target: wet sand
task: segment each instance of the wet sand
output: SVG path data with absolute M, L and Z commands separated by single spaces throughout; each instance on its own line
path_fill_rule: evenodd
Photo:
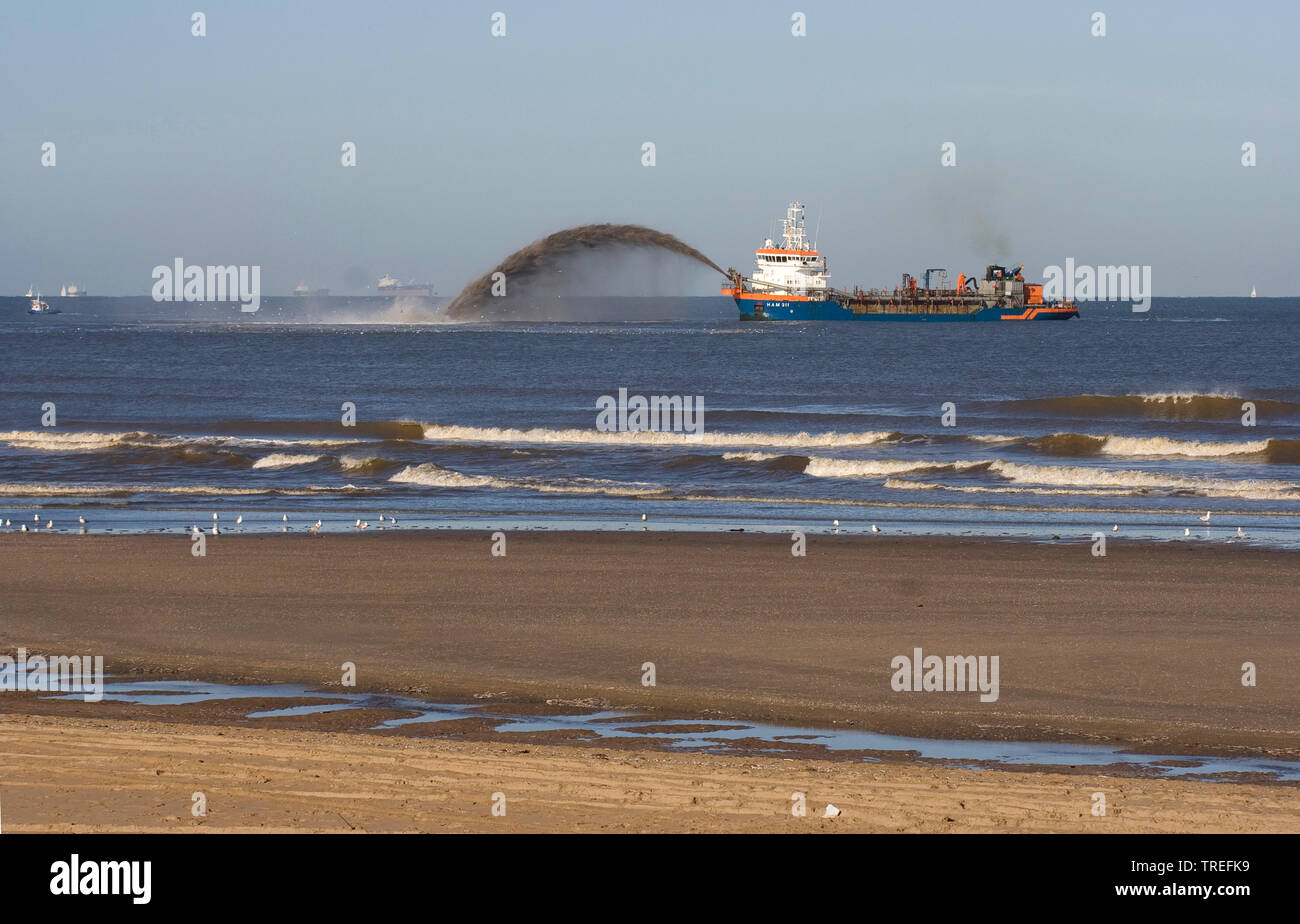
M 0 752 L 7 757 L 1 784 L 5 833 L 44 832 L 941 832 L 1300 832 L 1300 803 L 1291 787 L 963 770 L 895 764 L 865 764 L 404 738 L 276 729 L 225 728 L 135 721 L 6 716 L 0 722 Z M 806 817 L 792 815 L 795 792 L 805 793 Z M 1093 816 L 1094 793 L 1105 794 L 1106 816 Z M 505 816 L 491 815 L 496 793 L 504 795 Z M 195 793 L 203 793 L 207 815 L 194 816 Z M 822 818 L 827 802 L 843 811 L 839 817 Z
M 110 671 L 152 677 L 260 682 L 290 680 L 339 689 L 341 663 L 357 664 L 357 688 L 461 700 L 488 693 L 537 702 L 554 699 L 693 718 L 736 718 L 821 726 L 844 725 L 910 736 L 1117 743 L 1163 753 L 1258 754 L 1300 760 L 1300 618 L 1300 553 L 1262 550 L 1236 543 L 1110 543 L 1106 558 L 1094 558 L 1086 539 L 1045 545 L 985 540 L 810 535 L 806 558 L 791 557 L 789 537 L 779 535 L 658 533 L 510 533 L 506 557 L 492 557 L 489 532 L 388 533 L 356 535 L 210 536 L 205 558 L 191 556 L 188 536 L 0 536 L 0 650 L 102 654 Z M 1001 696 L 988 704 L 972 693 L 902 693 L 891 690 L 891 658 L 918 648 L 937 655 L 998 655 Z M 1258 686 L 1242 687 L 1241 664 L 1257 664 Z M 643 662 L 654 662 L 657 686 L 642 686 Z M 17 700 L 2 699 L 0 710 L 22 711 Z

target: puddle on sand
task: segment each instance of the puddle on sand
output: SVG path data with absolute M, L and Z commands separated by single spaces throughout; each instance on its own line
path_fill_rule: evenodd
M 921 759 L 963 762 L 978 770 L 985 763 L 1036 767 L 1130 765 L 1166 777 L 1229 774 L 1260 774 L 1277 781 L 1300 781 L 1300 763 L 1262 758 L 1237 758 L 1125 753 L 1111 746 L 1067 743 L 928 739 L 888 735 L 851 729 L 818 729 L 726 720 L 637 718 L 637 714 L 611 711 L 561 715 L 530 715 L 496 711 L 483 703 L 437 703 L 389 694 L 328 692 L 298 684 L 233 685 L 187 681 L 121 681 L 105 679 L 103 700 L 148 705 L 182 705 L 219 700 L 314 700 L 318 703 L 247 713 L 249 719 L 297 716 L 354 709 L 375 709 L 415 713 L 378 723 L 374 730 L 471 718 L 488 721 L 498 734 L 580 731 L 589 733 L 592 739 L 642 739 L 681 749 L 715 752 L 766 750 L 777 756 L 791 753 L 785 745 L 816 746 L 829 751 L 911 752 Z M 81 693 L 71 691 L 51 698 L 81 698 Z

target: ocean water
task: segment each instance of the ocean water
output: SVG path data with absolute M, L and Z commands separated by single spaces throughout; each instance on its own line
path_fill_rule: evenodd
M 1085 305 L 1077 321 L 997 324 L 741 323 L 728 299 L 588 300 L 565 316 L 606 320 L 462 325 L 437 323 L 437 304 L 397 305 L 382 299 L 267 299 L 256 316 L 230 305 L 184 306 L 191 315 L 170 320 L 150 299 L 89 299 L 55 300 L 60 316 L 29 318 L 22 299 L 0 299 L 0 518 L 59 531 L 121 532 L 187 529 L 219 515 L 223 529 L 292 531 L 321 519 L 326 530 L 352 530 L 358 517 L 376 528 L 453 527 L 641 528 L 658 529 L 832 530 L 866 532 L 1088 538 L 1097 530 L 1119 537 L 1300 547 L 1300 299 L 1157 299 L 1145 315 L 1123 306 Z M 632 395 L 699 396 L 704 405 L 703 434 L 599 432 L 596 400 L 624 388 Z M 345 401 L 356 404 L 356 427 L 340 423 Z M 55 404 L 56 426 L 41 426 L 44 403 Z M 1254 404 L 1255 426 L 1243 426 L 1244 401 Z M 941 419 L 947 402 L 956 416 L 951 427 Z

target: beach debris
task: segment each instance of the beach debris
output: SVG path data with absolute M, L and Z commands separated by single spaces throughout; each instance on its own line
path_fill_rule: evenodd
M 828 803 L 825 808 L 823 816 L 825 818 L 829 818 L 836 817 L 842 814 L 841 810 L 833 804 Z

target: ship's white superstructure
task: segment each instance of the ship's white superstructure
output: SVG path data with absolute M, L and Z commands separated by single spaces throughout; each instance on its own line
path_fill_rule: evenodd
M 804 207 L 802 203 L 791 202 L 784 220 L 781 244 L 776 244 L 769 237 L 762 248 L 755 250 L 756 271 L 751 280 L 757 290 L 800 295 L 819 294 L 826 289 L 829 277 L 825 258 L 816 250 L 816 243 L 807 241 L 804 222 Z

